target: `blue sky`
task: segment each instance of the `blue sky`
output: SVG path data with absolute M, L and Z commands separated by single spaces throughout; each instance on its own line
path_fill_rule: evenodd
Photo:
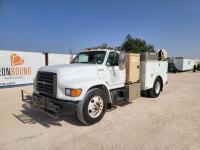
M 123 42 L 126 35 L 130 34 L 134 37 L 141 38 L 154 45 L 156 49 L 159 48 L 163 48 L 167 49 L 170 56 L 200 57 L 200 0 L 81 0 L 0 0 L 0 49 L 14 50 L 33 51 L 39 52 L 44 51 L 64 53 L 71 49 L 76 52 L 87 47 L 91 47 L 107 43 L 112 46 L 118 46 Z

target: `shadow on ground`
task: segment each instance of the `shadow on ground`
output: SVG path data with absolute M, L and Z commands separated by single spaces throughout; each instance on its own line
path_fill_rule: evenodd
M 12 115 L 15 117 L 23 123 L 26 124 L 34 124 L 38 123 L 42 125 L 42 126 L 49 127 L 53 125 L 54 126 L 61 126 L 63 125 L 59 122 L 63 121 L 67 122 L 73 125 L 79 126 L 83 126 L 83 125 L 78 119 L 74 113 L 70 113 L 68 114 L 62 115 L 57 119 L 55 119 L 49 116 L 40 110 L 36 108 L 31 108 L 26 106 L 26 104 L 22 104 L 23 110 L 21 110 L 21 112 L 22 114 L 17 115 L 15 114 Z
M 67 122 L 73 125 L 80 126 L 84 126 L 78 119 L 75 113 L 70 112 L 66 114 L 62 115 L 57 119 L 55 119 L 44 113 L 44 112 L 37 108 L 28 107 L 26 103 L 25 102 L 22 106 L 23 110 L 21 110 L 21 114 L 15 115 L 17 114 L 13 114 L 14 118 L 15 117 L 23 123 L 26 124 L 34 124 L 38 123 L 42 125 L 42 126 L 49 127 L 53 125 L 54 126 L 61 126 L 63 125 L 59 122 L 63 121 Z M 127 102 L 123 103 L 119 103 L 119 104 L 114 106 L 110 109 L 107 110 L 107 112 L 113 111 L 114 110 L 118 108 L 116 107 L 123 107 L 131 103 L 132 102 Z M 32 98 L 32 96 L 30 95 L 24 95 L 22 96 L 23 100 L 31 100 Z M 142 92 L 141 95 L 143 97 L 149 98 L 148 93 L 144 92 Z

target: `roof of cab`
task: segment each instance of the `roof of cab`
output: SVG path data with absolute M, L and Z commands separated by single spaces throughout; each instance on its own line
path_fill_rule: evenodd
M 115 49 L 109 49 L 105 48 L 107 49 L 99 48 L 87 48 L 85 49 L 81 52 L 86 51 L 115 51 Z

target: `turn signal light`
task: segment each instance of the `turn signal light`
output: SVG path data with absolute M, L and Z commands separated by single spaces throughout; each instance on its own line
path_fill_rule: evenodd
M 76 97 L 80 96 L 81 92 L 82 92 L 81 89 L 72 89 L 71 91 L 71 95 L 72 97 Z
M 82 91 L 81 89 L 72 89 L 66 88 L 65 91 L 65 93 L 67 96 L 76 97 L 80 96 Z

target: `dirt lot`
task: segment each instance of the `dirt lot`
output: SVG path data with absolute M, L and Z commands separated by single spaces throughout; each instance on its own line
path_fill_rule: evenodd
M 126 149 L 147 150 L 200 150 L 200 72 L 196 73 L 188 72 L 187 73 L 169 74 L 169 83 L 161 94 L 160 97 L 155 99 L 142 97 L 138 101 L 122 107 L 118 106 L 118 108 L 106 113 L 102 121 L 92 126 L 84 126 L 80 124 L 76 117 L 72 115 L 64 116 L 57 120 L 52 119 L 36 109 L 27 109 L 23 104 L 20 98 L 20 89 L 22 88 L 31 91 L 32 86 L 22 87 L 18 88 L 0 89 L 0 149 L 3 150 L 35 150 L 82 149 L 80 150 L 96 149 L 100 150 L 105 149 L 117 149 L 122 150 Z M 22 121 L 18 120 L 15 116 L 20 117 Z

